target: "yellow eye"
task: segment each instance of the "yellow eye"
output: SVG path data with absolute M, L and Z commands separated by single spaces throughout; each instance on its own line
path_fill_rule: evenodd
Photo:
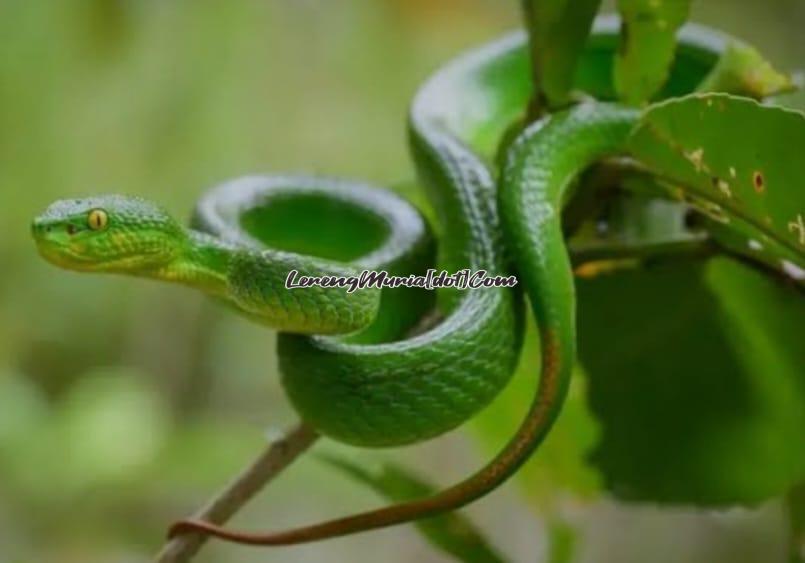
M 88 225 L 92 230 L 97 231 L 104 229 L 108 223 L 108 217 L 107 213 L 103 210 L 99 209 L 91 210 L 88 216 Z

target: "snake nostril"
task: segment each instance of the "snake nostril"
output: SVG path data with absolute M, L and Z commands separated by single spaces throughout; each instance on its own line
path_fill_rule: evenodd
M 38 235 L 49 234 L 53 231 L 53 225 L 44 223 L 36 221 L 31 224 L 31 229 L 33 233 Z

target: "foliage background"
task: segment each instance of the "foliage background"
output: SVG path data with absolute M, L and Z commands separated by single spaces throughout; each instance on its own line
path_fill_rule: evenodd
M 278 385 L 271 334 L 221 310 L 187 290 L 128 279 L 82 276 L 59 271 L 38 259 L 28 236 L 28 221 L 54 198 L 111 191 L 134 193 L 159 200 L 178 215 L 186 217 L 199 191 L 229 177 L 261 171 L 303 171 L 368 179 L 383 184 L 406 182 L 413 177 L 405 143 L 404 116 L 410 97 L 427 74 L 456 53 L 520 24 L 515 2 L 492 0 L 234 0 L 228 1 L 0 0 L 0 266 L 0 562 L 146 562 L 160 542 L 167 523 L 195 508 L 260 448 L 266 428 L 282 428 L 294 419 Z M 687 561 L 782 562 L 787 527 L 779 501 L 723 512 L 623 504 L 578 492 L 597 488 L 597 478 L 573 457 L 597 439 L 593 426 L 583 415 L 585 398 L 579 389 L 569 417 L 580 422 L 560 437 L 582 444 L 556 444 L 536 465 L 549 463 L 574 481 L 576 494 L 544 495 L 538 484 L 521 478 L 467 511 L 513 561 L 541 560 L 548 535 L 570 523 L 580 531 L 577 560 L 588 562 Z M 248 528 L 269 528 L 310 521 L 378 504 L 378 498 L 309 457 L 292 468 L 235 520 Z M 805 58 L 805 4 L 798 0 L 702 0 L 694 4 L 694 20 L 715 25 L 751 41 L 782 68 L 796 68 Z M 442 561 L 409 526 L 310 546 L 263 551 L 212 543 L 198 561 L 373 561 Z M 389 452 L 342 451 L 367 464 L 386 458 L 398 459 L 445 485 L 463 476 L 489 455 L 474 433 L 462 429 L 432 443 Z M 506 427 L 499 408 L 492 407 L 480 427 Z

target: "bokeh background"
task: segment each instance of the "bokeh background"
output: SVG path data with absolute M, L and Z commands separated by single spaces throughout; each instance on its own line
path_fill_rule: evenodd
M 160 201 L 184 218 L 202 189 L 245 173 L 279 171 L 310 172 L 364 179 L 387 185 L 408 185 L 414 176 L 405 144 L 404 115 L 418 84 L 449 57 L 520 24 L 515 0 L 197 0 L 0 0 L 0 371 L 0 561 L 14 563 L 147 562 L 160 545 L 167 523 L 194 510 L 259 450 L 268 431 L 290 425 L 295 419 L 278 383 L 272 333 L 252 325 L 185 289 L 125 278 L 84 276 L 57 270 L 38 258 L 28 234 L 29 220 L 53 199 L 109 191 L 137 194 Z M 548 561 L 550 537 L 560 543 L 574 530 L 576 562 L 784 562 L 787 527 L 780 501 L 723 512 L 617 503 L 605 495 L 533 494 L 534 484 L 520 478 L 466 511 L 492 542 L 514 561 Z M 268 529 L 344 514 L 382 501 L 309 455 L 280 478 L 233 521 L 243 527 Z M 797 68 L 805 58 L 805 4 L 800 0 L 699 0 L 693 18 L 749 39 L 783 69 Z M 198 562 L 337 561 L 444 561 L 410 526 L 301 547 L 261 550 L 211 543 Z M 474 425 L 427 444 L 384 453 L 338 449 L 366 465 L 393 458 L 444 485 L 462 477 L 488 457 L 495 442 Z M 571 439 L 583 439 L 566 453 L 555 443 L 551 454 L 534 462 L 582 473 L 577 480 L 594 489 L 596 477 L 572 456 L 596 440 L 594 424 L 580 415 Z M 584 410 L 583 387 L 577 388 L 571 409 Z M 512 424 L 500 421 L 501 440 Z

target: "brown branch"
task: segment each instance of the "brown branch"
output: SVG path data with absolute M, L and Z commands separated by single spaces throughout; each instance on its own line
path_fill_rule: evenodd
M 257 459 L 191 518 L 217 524 L 223 524 L 236 513 L 268 483 L 310 447 L 319 436 L 311 427 L 301 423 L 276 440 L 271 441 Z M 204 535 L 198 534 L 188 534 L 173 538 L 165 544 L 155 559 L 155 563 L 182 563 L 190 561 L 208 539 Z
M 786 502 L 788 510 L 788 519 L 790 524 L 789 537 L 789 559 L 790 563 L 805 563 L 805 483 L 801 483 L 792 488 L 789 492 L 786 498 Z

